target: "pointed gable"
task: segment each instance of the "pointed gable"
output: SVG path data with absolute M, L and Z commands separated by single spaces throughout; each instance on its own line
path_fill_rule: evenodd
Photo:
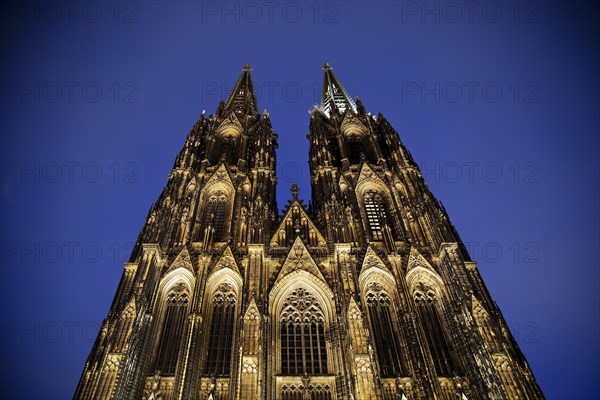
M 233 134 L 237 136 L 241 134 L 243 130 L 243 127 L 235 113 L 236 112 L 231 112 L 221 123 L 216 129 L 216 133 L 221 133 L 229 135 L 229 134 Z
M 413 247 L 411 247 L 408 259 L 405 279 L 410 291 L 413 292 L 418 289 L 426 288 L 434 290 L 440 299 L 445 286 L 442 279 L 433 267 L 417 249 Z
M 230 176 L 224 163 L 221 163 L 215 171 L 206 182 L 206 186 L 213 185 L 219 182 L 229 184 L 233 189 L 233 182 Z
M 228 198 L 232 198 L 235 191 L 233 182 L 225 166 L 225 164 L 221 163 L 211 176 L 207 180 L 202 190 L 203 193 L 208 193 L 213 191 L 213 189 L 221 189 L 228 193 L 227 194 Z
M 238 267 L 232 252 L 229 246 L 227 246 L 217 262 L 212 269 L 211 274 L 215 273 L 219 270 L 227 268 L 235 272 L 241 276 L 240 271 Z
M 377 254 L 371 245 L 369 245 L 365 254 L 363 261 L 361 270 L 365 270 L 371 268 L 377 267 L 378 268 L 386 268 L 385 264 Z
M 424 257 L 415 247 L 411 247 L 410 252 L 408 259 L 406 273 L 415 268 L 421 267 L 426 269 L 436 274 L 435 269 L 431 265 Z
M 244 315 L 244 320 L 255 320 L 260 319 L 260 313 L 254 297 L 252 297 Z
M 355 297 L 350 297 L 349 305 L 348 306 L 348 310 L 347 314 L 349 319 L 362 320 L 363 320 L 362 312 L 360 310 L 354 298 Z
M 359 285 L 363 291 L 364 290 L 375 281 L 381 283 L 385 283 L 387 289 L 391 289 L 397 284 L 393 274 L 390 271 L 388 267 L 370 245 L 368 246 L 358 278 Z
M 366 252 L 362 265 L 360 272 L 361 274 L 366 271 L 372 268 L 377 268 L 389 272 L 389 269 L 383 261 L 377 254 L 374 250 L 371 245 L 369 245 Z
M 299 230 L 300 236 L 304 236 L 304 239 L 312 246 L 325 246 L 326 242 L 325 238 L 313 222 L 298 199 L 294 199 L 289 202 L 288 207 L 278 227 L 275 231 L 269 244 L 273 247 L 283 247 L 288 246 L 296 235 L 296 230 Z
M 193 273 L 194 273 L 193 265 L 191 259 L 187 246 L 182 249 L 166 272 L 167 274 L 179 268 L 183 268 Z
M 370 167 L 368 163 L 363 163 L 363 164 L 356 182 L 356 186 L 357 190 L 362 186 L 366 184 L 373 184 L 380 187 L 387 193 L 388 189 L 386 184 L 376 172 Z
M 344 134 L 348 135 L 359 134 L 366 134 L 369 130 L 358 117 L 357 115 L 351 112 L 346 112 L 344 116 L 343 120 L 341 124 L 341 130 Z
M 298 237 L 295 241 L 290 250 L 287 257 L 278 274 L 276 281 L 281 279 L 290 273 L 297 270 L 303 270 L 308 272 L 323 281 L 326 281 L 320 270 L 300 238 Z

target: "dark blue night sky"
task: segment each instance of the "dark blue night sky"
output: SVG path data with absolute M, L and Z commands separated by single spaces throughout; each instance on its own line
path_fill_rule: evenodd
M 238 78 L 243 65 L 250 62 L 261 108 L 267 108 L 280 139 L 278 202 L 280 209 L 290 197 L 290 184 L 298 180 L 301 198 L 310 199 L 307 153 L 308 112 L 319 99 L 325 60 L 352 96 L 359 96 L 369 112 L 385 114 L 421 167 L 433 193 L 444 205 L 475 260 L 548 399 L 600 399 L 599 377 L 599 92 L 598 9 L 594 3 L 549 1 L 417 2 L 407 1 L 291 2 L 66 2 L 47 2 L 11 2 L 3 6 L 0 98 L 1 166 L 0 331 L 1 399 L 70 399 L 102 319 L 106 316 L 126 259 L 153 201 L 159 194 L 185 137 L 203 109 L 212 114 Z

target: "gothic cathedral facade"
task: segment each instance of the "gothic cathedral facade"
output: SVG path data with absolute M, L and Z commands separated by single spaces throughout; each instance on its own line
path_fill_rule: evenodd
M 225 102 L 220 103 L 214 115 L 200 117 L 191 130 L 169 176 L 167 185 L 151 208 L 123 274 L 113 302 L 90 353 L 75 394 L 75 399 L 160 400 L 198 399 L 283 400 L 543 399 L 542 393 L 526 361 L 445 210 L 429 190 L 418 167 L 385 116 L 368 114 L 359 99 L 353 100 L 326 63 L 321 105 L 311 111 L 308 137 L 312 201 L 308 207 L 298 197 L 298 186 L 292 185 L 292 195 L 280 217 L 276 199 L 276 150 L 279 142 L 267 112 L 260 113 L 248 65 Z

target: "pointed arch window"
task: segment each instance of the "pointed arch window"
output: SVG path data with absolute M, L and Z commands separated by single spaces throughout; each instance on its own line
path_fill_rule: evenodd
M 205 375 L 214 376 L 230 376 L 235 322 L 236 298 L 230 283 L 222 283 L 212 299 L 212 316 L 209 330 L 210 334 L 208 348 L 208 354 L 205 369 Z
M 423 329 L 437 374 L 444 377 L 451 376 L 455 368 L 448 343 L 440 316 L 437 294 L 422 283 L 419 288 L 414 294 L 414 300 L 417 306 Z
M 219 155 L 218 162 L 222 161 L 230 164 L 235 162 L 237 147 L 237 137 L 232 135 L 228 135 L 220 138 L 219 142 Z
M 383 232 L 384 227 L 388 219 L 384 198 L 378 193 L 372 190 L 368 190 L 364 196 L 364 205 L 368 223 L 374 241 L 382 241 L 384 237 Z
M 224 241 L 225 226 L 227 222 L 228 210 L 228 198 L 225 192 L 220 190 L 217 190 L 209 196 L 205 208 L 203 222 L 204 229 L 211 228 L 212 234 L 212 240 L 217 241 Z
M 400 359 L 400 347 L 394 327 L 395 325 L 392 318 L 391 303 L 388 293 L 377 283 L 372 283 L 366 297 L 366 301 L 374 337 L 376 350 L 380 368 L 381 377 L 396 377 L 401 374 Z
M 282 375 L 297 375 L 308 374 L 315 375 L 327 373 L 327 362 L 324 315 L 320 305 L 310 292 L 302 288 L 297 288 L 286 298 L 280 320 Z
M 175 373 L 181 340 L 185 330 L 186 320 L 188 312 L 189 296 L 186 284 L 180 283 L 168 292 L 166 299 L 166 310 L 162 330 L 155 369 L 160 371 L 163 376 L 175 375 Z
M 359 164 L 364 156 L 366 158 L 366 150 L 361 137 L 357 135 L 347 137 L 347 152 L 348 160 L 350 164 Z

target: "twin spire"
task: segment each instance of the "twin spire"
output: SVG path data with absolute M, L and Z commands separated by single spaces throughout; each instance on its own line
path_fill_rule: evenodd
M 356 105 L 348 93 L 338 80 L 332 70 L 331 66 L 326 62 L 323 67 L 324 73 L 324 80 L 322 94 L 321 106 L 320 108 L 322 112 L 329 116 L 331 111 L 334 106 L 342 113 L 347 109 L 351 109 L 355 113 L 357 113 Z
M 329 64 L 325 63 L 323 67 L 324 73 L 324 78 L 321 102 L 319 109 L 325 114 L 329 116 L 334 107 L 341 113 L 348 109 L 352 110 L 355 113 L 357 113 L 356 105 L 348 93 L 338 80 Z M 242 74 L 230 94 L 225 105 L 226 109 L 234 111 L 239 114 L 247 113 L 252 114 L 259 114 L 258 104 L 250 72 L 253 68 L 247 63 L 243 68 Z
M 226 101 L 226 109 L 235 111 L 237 113 L 241 114 L 245 113 L 252 114 L 257 114 L 259 113 L 257 101 L 253 84 L 250 72 L 252 69 L 250 65 L 246 64 L 243 68 L 243 72 Z

